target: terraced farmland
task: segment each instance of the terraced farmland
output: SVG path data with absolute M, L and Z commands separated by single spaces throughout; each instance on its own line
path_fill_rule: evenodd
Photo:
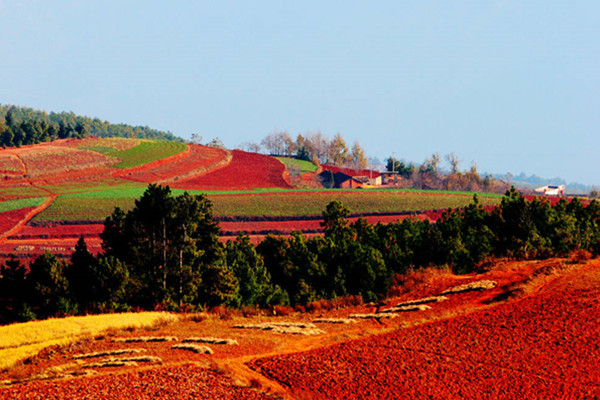
M 13 229 L 10 236 L 0 243 L 0 259 L 16 249 L 71 248 L 80 233 L 93 240 L 90 245 L 99 250 L 100 223 L 118 207 L 127 211 L 143 193 L 150 182 L 170 185 L 175 196 L 189 190 L 192 194 L 206 194 L 213 203 L 214 216 L 232 218 L 225 229 L 227 235 L 235 235 L 237 231 L 256 232 L 254 241 L 264 232 L 281 232 L 285 234 L 297 229 L 312 234 L 321 232 L 318 218 L 329 202 L 336 200 L 343 202 L 353 214 L 368 215 L 371 222 L 387 222 L 406 217 L 406 212 L 421 212 L 420 218 L 436 219 L 440 213 L 423 211 L 465 206 L 472 201 L 472 193 L 431 192 L 400 190 L 342 190 L 310 189 L 316 183 L 313 176 L 316 166 L 312 163 L 286 158 L 279 160 L 269 156 L 237 150 L 231 151 L 204 146 L 161 141 L 115 138 L 109 139 L 88 138 L 81 140 L 69 139 L 16 149 L 0 150 L 0 159 L 5 161 L 5 169 L 22 170 L 0 181 L 0 211 L 10 211 L 12 223 L 6 222 L 6 231 L 16 222 L 20 228 L 26 221 L 13 221 L 18 214 L 32 221 L 27 234 L 21 235 Z M 500 203 L 500 196 L 480 195 L 480 202 L 487 206 Z M 60 225 L 66 222 L 70 224 L 59 233 L 44 232 L 44 227 Z M 258 223 L 259 218 L 280 218 L 281 229 L 277 229 L 278 222 L 274 220 Z M 34 213 L 18 212 L 38 206 Z M 289 177 L 298 186 L 306 189 L 293 189 Z M 52 240 L 52 245 L 44 245 L 43 239 Z

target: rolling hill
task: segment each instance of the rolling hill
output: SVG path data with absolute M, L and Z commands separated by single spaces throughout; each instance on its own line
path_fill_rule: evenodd
M 330 201 L 339 200 L 349 207 L 354 217 L 365 216 L 372 222 L 394 221 L 416 213 L 431 219 L 439 218 L 439 210 L 469 204 L 473 193 L 399 190 L 384 189 L 363 191 L 351 190 L 297 189 L 290 183 L 290 167 L 296 176 L 301 172 L 304 182 L 313 178 L 318 169 L 305 162 L 299 172 L 295 163 L 260 154 L 178 142 L 141 139 L 87 137 L 83 139 L 64 139 L 40 144 L 0 150 L 0 168 L 3 174 L 0 184 L 0 259 L 14 254 L 22 258 L 31 258 L 48 250 L 67 258 L 80 235 L 84 236 L 91 251 L 97 253 L 100 249 L 100 237 L 103 221 L 117 206 L 128 211 L 150 183 L 169 185 L 175 193 L 189 192 L 208 195 L 214 206 L 214 213 L 223 225 L 222 240 L 235 237 L 240 231 L 250 234 L 255 242 L 268 233 L 287 234 L 297 230 L 312 235 L 323 231 L 319 224 L 321 212 Z M 480 195 L 482 205 L 495 205 L 501 200 L 498 195 Z

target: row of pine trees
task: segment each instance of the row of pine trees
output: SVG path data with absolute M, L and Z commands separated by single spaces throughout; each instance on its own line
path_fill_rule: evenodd
M 429 266 L 450 267 L 455 273 L 462 274 L 482 269 L 488 260 L 503 257 L 526 259 L 566 256 L 577 250 L 600 255 L 600 203 L 593 201 L 585 207 L 579 200 L 562 200 L 554 206 L 544 200 L 526 201 L 514 188 L 507 192 L 500 205 L 490 209 L 480 205 L 475 195 L 471 205 L 461 209 L 449 210 L 435 223 L 410 218 L 394 223 L 373 225 L 362 219 L 349 224 L 349 211 L 341 202 L 333 201 L 323 212 L 324 235 L 308 238 L 297 232 L 288 237 L 268 236 L 255 247 L 246 234 L 224 244 L 219 241 L 219 226 L 213 219 L 211 202 L 205 197 L 187 194 L 173 197 L 170 188 L 151 184 L 129 212 L 117 209 L 104 222 L 102 251 L 98 256 L 91 255 L 81 237 L 70 260 L 65 262 L 48 253 L 36 258 L 27 268 L 14 258 L 0 267 L 0 320 L 4 323 L 60 315 L 135 309 L 196 310 L 222 305 L 230 307 L 286 305 L 299 306 L 321 299 L 334 299 L 344 295 L 361 296 L 364 301 L 375 301 L 382 298 L 409 271 Z

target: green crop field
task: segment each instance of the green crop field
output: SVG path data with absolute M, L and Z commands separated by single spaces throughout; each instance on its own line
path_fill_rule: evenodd
M 47 209 L 34 217 L 34 221 L 62 221 L 85 220 L 103 220 L 112 213 L 115 207 L 119 207 L 127 211 L 133 207 L 135 199 L 133 197 L 129 198 L 89 198 L 84 200 L 75 198 L 67 198 L 64 196 L 59 196 Z
M 340 191 L 329 191 L 327 192 L 314 192 L 264 195 L 228 196 L 209 196 L 214 205 L 215 215 L 317 215 L 322 213 L 329 202 L 336 200 L 340 201 L 354 213 L 417 211 L 424 210 L 463 207 L 472 202 L 472 194 L 441 194 L 425 192 L 387 191 L 362 192 Z M 480 203 L 484 205 L 494 205 L 500 203 L 500 197 L 479 195 Z
M 144 140 L 138 145 L 129 149 L 106 153 L 106 155 L 120 159 L 122 161 L 112 166 L 116 168 L 129 168 L 141 165 L 164 158 L 177 154 L 185 150 L 188 147 L 183 143 L 168 141 L 158 141 Z
M 376 190 L 372 191 L 344 190 L 308 190 L 302 191 L 239 192 L 223 194 L 205 193 L 214 204 L 214 215 L 240 216 L 320 215 L 330 201 L 338 200 L 345 204 L 352 213 L 392 212 L 414 211 L 462 207 L 468 205 L 472 200 L 473 193 L 459 192 L 444 192 L 401 190 Z M 37 220 L 101 220 L 110 215 L 116 206 L 126 211 L 134 207 L 134 201 L 145 192 L 145 185 L 136 187 L 117 187 L 104 190 L 75 193 L 59 196 L 49 208 L 34 218 Z M 498 205 L 502 196 L 495 195 L 479 194 L 479 199 L 482 205 Z M 172 190 L 174 196 L 182 194 L 183 190 Z M 191 191 L 192 194 L 202 194 L 197 191 Z
M 312 172 L 316 171 L 318 167 L 314 164 L 312 162 L 288 157 L 275 157 L 285 165 L 291 175 L 300 175 L 305 173 Z
M 34 198 L 26 198 L 1 202 L 0 203 L 0 212 L 3 212 L 15 210 L 23 208 L 34 207 L 38 206 L 47 199 L 43 197 L 36 197 Z
M 148 185 L 146 183 L 136 182 L 121 178 L 110 177 L 105 179 L 90 181 L 79 181 L 69 182 L 57 185 L 51 185 L 43 186 L 44 189 L 56 194 L 70 194 L 88 192 L 100 192 L 108 190 L 116 190 L 120 189 L 125 190 L 129 190 L 139 188 L 145 189 Z

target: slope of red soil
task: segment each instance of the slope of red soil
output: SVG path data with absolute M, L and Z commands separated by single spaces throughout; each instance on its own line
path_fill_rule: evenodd
M 256 153 L 250 153 L 239 150 L 232 150 L 233 157 L 230 163 L 223 167 L 201 176 L 181 180 L 172 185 L 176 188 L 191 190 L 248 190 L 256 188 L 293 188 L 284 177 L 286 170 L 284 165 L 273 157 L 268 156 Z
M 171 184 L 176 181 L 197 176 L 224 165 L 229 161 L 229 154 L 227 151 L 213 147 L 188 144 L 189 151 L 183 153 L 184 156 L 169 162 L 164 162 L 142 171 L 130 173 L 123 177 L 132 180 L 142 182 L 154 182 Z
M 597 295 L 600 278 L 597 264 L 577 270 L 541 288 L 541 293 L 473 313 L 441 320 L 386 334 L 348 342 L 306 352 L 260 359 L 250 364 L 266 376 L 315 398 L 363 399 L 366 393 L 373 399 L 403 398 L 420 399 L 430 398 L 451 399 L 457 398 L 488 399 L 503 398 L 526 399 L 549 398 L 555 399 L 600 397 L 600 378 L 597 372 L 599 367 L 600 339 L 597 334 L 600 329 L 600 300 Z M 458 299 L 465 294 L 454 294 Z
M 45 146 L 33 147 L 18 150 L 19 156 L 27 166 L 27 173 L 30 178 L 41 179 L 54 177 L 57 174 L 77 174 L 85 170 L 91 170 L 104 169 L 119 160 L 108 157 L 96 152 L 68 147 L 47 145 Z
M 190 364 L 185 364 L 143 371 L 130 372 L 123 374 L 102 376 L 85 379 L 80 378 L 61 382 L 46 382 L 40 381 L 29 384 L 20 384 L 8 388 L 0 389 L 0 398 L 16 400 L 21 399 L 54 399 L 58 400 L 67 399 L 89 400 L 104 399 L 157 399 L 173 400 L 196 399 L 272 399 L 272 397 L 247 387 L 236 386 L 229 378 L 218 371 Z

